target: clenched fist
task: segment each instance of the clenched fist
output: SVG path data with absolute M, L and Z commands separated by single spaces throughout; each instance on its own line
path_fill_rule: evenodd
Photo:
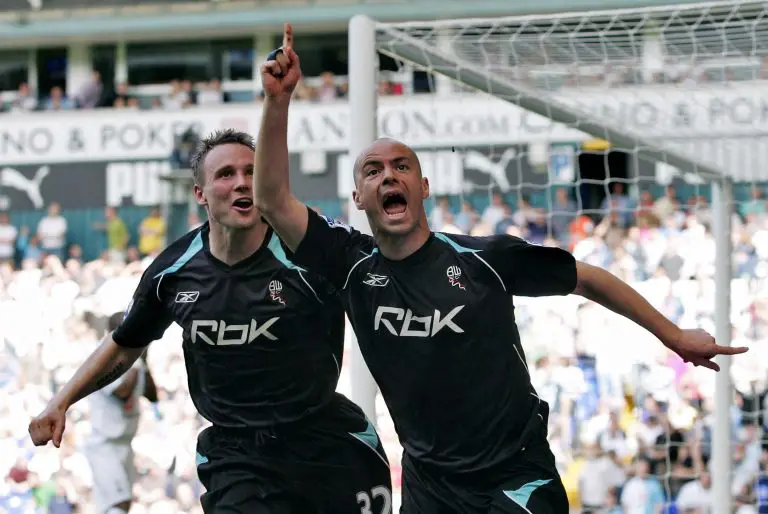
M 290 97 L 297 85 L 302 75 L 300 67 L 299 57 L 293 49 L 293 34 L 291 24 L 286 24 L 284 28 L 283 43 L 281 49 L 273 53 L 269 56 L 274 58 L 266 61 L 261 67 L 262 82 L 264 93 L 267 97 Z
M 39 415 L 31 420 L 28 430 L 32 440 L 35 446 L 43 446 L 52 440 L 55 447 L 59 448 L 65 428 L 66 416 L 66 408 L 50 402 L 43 412 Z

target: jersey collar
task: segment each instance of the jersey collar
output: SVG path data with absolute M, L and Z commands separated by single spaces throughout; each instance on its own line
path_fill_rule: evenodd
M 269 252 L 268 245 L 273 233 L 272 227 L 268 225 L 264 238 L 260 246 L 254 253 L 232 265 L 229 265 L 218 259 L 210 252 L 209 239 L 209 235 L 210 229 L 209 222 L 205 222 L 200 230 L 205 254 L 209 261 L 219 268 L 226 271 L 234 271 L 247 268 L 259 261 Z

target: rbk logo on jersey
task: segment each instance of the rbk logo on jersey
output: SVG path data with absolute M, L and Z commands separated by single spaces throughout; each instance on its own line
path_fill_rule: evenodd
M 192 303 L 196 302 L 199 297 L 199 291 L 188 291 L 184 292 L 178 292 L 175 299 L 175 303 Z
M 270 298 L 274 301 L 279 303 L 285 306 L 285 302 L 282 297 L 281 293 L 283 289 L 283 285 L 280 281 L 276 280 L 272 280 L 269 284 L 268 288 L 270 293 Z
M 453 321 L 454 317 L 466 306 L 462 305 L 454 308 L 444 316 L 439 310 L 435 310 L 434 314 L 430 316 L 415 316 L 411 310 L 385 306 L 379 306 L 376 312 L 374 320 L 374 330 L 379 331 L 380 327 L 384 327 L 390 334 L 401 337 L 433 337 L 441 331 L 446 328 L 456 333 L 464 333 L 464 330 Z
M 196 343 L 198 339 L 213 346 L 241 345 L 252 342 L 262 336 L 272 341 L 278 341 L 277 337 L 268 330 L 281 318 L 277 317 L 273 317 L 259 325 L 256 320 L 251 319 L 250 324 L 233 324 L 227 325 L 225 321 L 211 320 L 197 320 L 193 321 L 191 329 L 191 339 L 192 343 Z
M 459 280 L 462 274 L 462 269 L 458 266 L 452 265 L 447 268 L 446 272 L 449 282 L 453 287 L 457 287 L 462 290 L 466 290 Z
M 382 275 L 367 273 L 367 279 L 363 280 L 363 284 L 373 287 L 385 287 L 389 282 L 389 277 Z

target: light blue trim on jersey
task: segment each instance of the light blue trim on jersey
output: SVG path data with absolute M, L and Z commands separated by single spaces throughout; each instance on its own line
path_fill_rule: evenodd
M 380 441 L 374 425 L 366 418 L 367 424 L 366 430 L 362 432 L 352 433 L 350 431 L 350 435 L 364 444 L 371 449 L 387 468 L 389 469 L 389 463 L 382 451 L 380 451 L 379 446 Z
M 503 491 L 508 498 L 523 508 L 527 508 L 527 504 L 531 496 L 538 488 L 551 482 L 551 478 L 546 480 L 539 480 L 528 483 L 516 490 L 507 490 Z
M 190 244 L 186 251 L 170 266 L 153 277 L 157 278 L 167 274 L 171 274 L 176 272 L 180 269 L 194 257 L 198 253 L 203 249 L 203 241 L 201 232 L 198 232 L 197 234 Z
M 467 248 L 458 244 L 443 233 L 435 233 L 435 237 L 440 240 L 450 245 L 453 249 L 459 253 L 476 253 L 480 250 Z
M 268 244 L 268 248 L 272 253 L 278 261 L 288 268 L 300 271 L 306 271 L 305 269 L 298 266 L 289 260 L 281 244 L 279 237 L 273 231 L 273 233 Z
M 196 451 L 195 459 L 195 463 L 196 467 L 197 467 L 208 462 L 209 462 L 208 458 L 201 454 L 197 452 Z
M 376 451 L 378 450 L 379 439 L 375 428 L 369 420 L 365 431 L 361 432 L 353 433 L 349 433 L 354 437 Z

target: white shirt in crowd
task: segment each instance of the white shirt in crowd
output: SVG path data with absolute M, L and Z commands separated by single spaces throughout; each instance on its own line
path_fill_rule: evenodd
M 654 492 L 652 489 L 652 484 L 646 479 L 634 477 L 627 481 L 622 490 L 621 495 L 621 503 L 624 514 L 646 514 L 650 511 L 648 508 L 654 500 Z
M 46 216 L 40 220 L 38 225 L 37 234 L 40 239 L 41 247 L 45 249 L 60 249 L 64 247 L 66 239 L 67 225 L 66 219 L 61 216 Z
M 138 428 L 140 416 L 140 399 L 144 392 L 146 381 L 146 371 L 140 359 L 133 365 L 138 371 L 138 377 L 133 391 L 130 397 L 125 400 L 117 397 L 113 394 L 122 383 L 126 375 L 113 382 L 90 396 L 90 409 L 92 430 L 90 443 L 95 444 L 111 441 L 130 441 L 136 434 Z
M 611 488 L 620 486 L 625 481 L 625 475 L 622 469 L 615 464 L 608 456 L 602 456 L 594 459 L 589 459 L 584 463 L 579 481 L 579 492 L 581 503 L 586 506 L 595 507 L 604 505 L 609 492 Z
M 693 480 L 682 486 L 679 492 L 676 504 L 680 511 L 691 510 L 695 510 L 699 514 L 711 514 L 712 510 L 712 496 L 711 489 L 704 488 L 699 480 Z
M 10 224 L 2 224 L 0 227 L 0 260 L 7 260 L 13 258 L 15 243 L 18 233 L 16 227 Z
M 197 101 L 197 105 L 218 105 L 223 103 L 223 96 L 222 92 L 210 89 L 206 89 L 198 92 Z

